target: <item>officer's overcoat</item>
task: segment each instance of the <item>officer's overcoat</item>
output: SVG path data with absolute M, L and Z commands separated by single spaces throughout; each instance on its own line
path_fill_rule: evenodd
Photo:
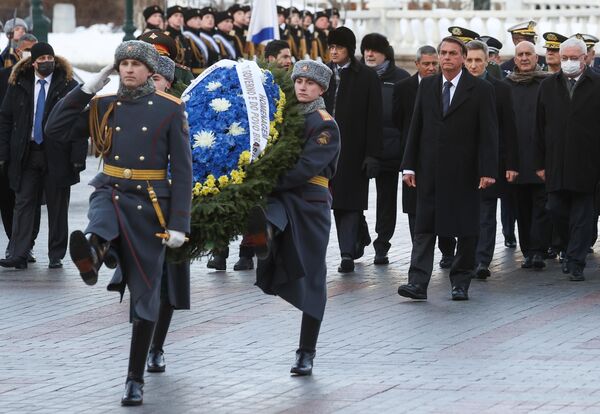
M 147 191 L 148 184 L 153 185 L 169 229 L 188 233 L 190 229 L 191 185 L 192 178 L 191 155 L 184 105 L 178 99 L 159 91 L 133 100 L 119 99 L 115 94 L 98 98 L 98 115 L 101 119 L 112 103 L 114 110 L 109 118 L 109 126 L 113 129 L 112 147 L 103 159 L 103 164 L 121 168 L 148 170 L 166 170 L 170 164 L 170 183 L 167 179 L 147 181 L 112 177 L 101 172 L 90 183 L 95 189 L 91 196 L 88 213 L 89 223 L 85 233 L 94 233 L 106 240 L 110 240 L 119 253 L 120 263 L 107 289 L 123 292 L 126 284 L 130 291 L 134 314 L 143 319 L 155 321 L 158 313 L 165 247 L 155 233 L 163 232 Z M 46 128 L 47 134 L 59 140 L 64 131 L 81 113 L 93 97 L 76 88 L 57 104 L 48 121 Z
M 299 309 L 317 319 L 322 320 L 327 298 L 326 285 L 326 256 L 331 224 L 331 196 L 328 187 L 307 182 L 313 177 L 320 176 L 330 179 L 334 176 L 340 149 L 340 138 L 337 124 L 325 110 L 319 110 L 306 115 L 304 135 L 305 142 L 303 151 L 297 164 L 281 178 L 275 190 L 268 198 L 267 219 L 282 233 L 276 237 L 271 255 L 265 260 L 259 260 L 257 270 L 257 285 L 266 293 L 278 295 Z

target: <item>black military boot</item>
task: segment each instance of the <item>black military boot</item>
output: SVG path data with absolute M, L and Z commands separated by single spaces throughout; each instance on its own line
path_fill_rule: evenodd
M 98 271 L 102 264 L 105 256 L 110 246 L 110 242 L 103 240 L 92 232 L 86 235 L 82 232 L 78 230 L 71 233 L 70 237 L 69 248 L 71 259 L 78 269 L 83 280 L 88 285 L 92 285 L 96 284 L 98 276 Z
M 246 270 L 250 270 L 254 269 L 254 265 L 252 257 L 240 257 L 238 261 L 234 264 L 234 269 L 235 271 Z
M 162 302 L 161 305 L 157 322 L 155 328 L 147 360 L 147 371 L 150 372 L 156 373 L 165 372 L 166 366 L 163 347 L 173 314 L 173 307 L 167 302 Z
M 257 258 L 264 261 L 269 255 L 271 251 L 272 242 L 274 235 L 273 229 L 266 216 L 265 210 L 259 206 L 254 206 L 249 213 L 247 221 L 247 231 L 246 236 L 249 243 L 254 249 Z
M 299 349 L 296 352 L 296 360 L 291 369 L 290 373 L 300 376 L 312 375 L 313 363 L 316 353 L 315 351 L 307 351 Z
M 128 373 L 126 381 L 124 393 L 120 403 L 125 406 L 132 406 L 143 404 L 144 369 L 149 346 L 151 341 L 154 329 L 154 322 L 141 319 L 134 319 L 133 324 Z
M 223 271 L 226 270 L 226 258 L 223 254 L 219 253 L 221 252 L 213 251 L 211 257 L 208 261 L 207 264 L 207 268 L 212 269 Z
M 299 348 L 296 352 L 296 359 L 290 371 L 290 373 L 300 376 L 312 375 L 313 361 L 316 354 L 316 345 L 321 325 L 321 321 L 303 312 L 300 335 Z

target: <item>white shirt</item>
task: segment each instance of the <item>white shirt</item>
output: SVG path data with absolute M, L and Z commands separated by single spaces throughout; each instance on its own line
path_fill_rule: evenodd
M 51 74 L 45 78 L 41 78 L 34 69 L 34 82 L 35 80 L 34 89 L 33 112 L 33 118 L 31 133 L 31 140 L 35 139 L 34 138 L 34 128 L 35 118 L 37 107 L 37 102 L 41 88 L 41 86 L 38 81 L 42 79 L 46 81 L 45 85 L 44 85 L 46 101 L 48 98 L 48 93 L 50 85 L 52 78 L 52 74 Z
M 453 84 L 450 88 L 450 104 L 451 104 L 454 94 L 458 85 L 459 80 L 462 74 L 462 70 L 461 70 L 456 77 L 449 81 Z M 403 175 L 415 175 L 415 171 L 406 169 L 407 170 L 403 170 Z M 443 92 L 444 84 L 446 81 L 446 77 L 442 76 L 442 94 Z M 419 74 L 419 84 L 421 79 L 421 78 Z

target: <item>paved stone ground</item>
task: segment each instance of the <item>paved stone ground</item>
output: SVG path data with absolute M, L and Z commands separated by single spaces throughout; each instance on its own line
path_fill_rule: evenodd
M 370 247 L 352 275 L 337 274 L 337 242 L 333 231 L 328 254 L 328 278 L 329 300 L 312 377 L 296 378 L 288 376 L 299 334 L 300 312 L 278 298 L 263 295 L 254 285 L 254 272 L 207 271 L 205 261 L 194 263 L 192 284 L 193 310 L 176 312 L 166 346 L 167 373 L 146 375 L 145 406 L 129 410 L 119 406 L 127 365 L 130 330 L 127 301 L 119 305 L 118 296 L 103 289 L 110 276 L 105 270 L 97 287 L 84 286 L 69 259 L 62 270 L 47 270 L 45 218 L 35 252 L 39 260 L 26 271 L 0 270 L 0 344 L 3 360 L 0 376 L 0 413 L 86 412 L 91 413 L 137 412 L 160 413 L 335 413 L 507 413 L 600 412 L 600 281 L 597 256 L 591 255 L 585 283 L 568 282 L 555 261 L 543 272 L 520 270 L 520 252 L 503 248 L 500 235 L 492 268 L 493 276 L 487 282 L 473 281 L 468 302 L 451 302 L 446 272 L 436 268 L 427 302 L 415 303 L 396 295 L 398 285 L 405 282 L 411 248 L 405 215 L 400 215 L 388 267 L 372 266 L 373 252 Z M 90 187 L 81 183 L 73 189 L 70 226 L 82 229 Z M 369 228 L 374 229 L 374 208 L 368 211 Z M 84 181 L 97 170 L 92 159 Z M 1 234 L 0 251 L 4 251 L 7 239 Z M 236 259 L 234 253 L 227 263 L 231 270 Z

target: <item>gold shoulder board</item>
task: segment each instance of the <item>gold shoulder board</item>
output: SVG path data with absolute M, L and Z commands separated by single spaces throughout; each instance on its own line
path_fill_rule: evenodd
M 324 121 L 328 121 L 333 120 L 333 118 L 326 110 L 320 109 L 318 111 Z
M 156 94 L 173 102 L 179 105 L 182 103 L 182 100 L 174 96 L 164 92 L 156 90 Z

